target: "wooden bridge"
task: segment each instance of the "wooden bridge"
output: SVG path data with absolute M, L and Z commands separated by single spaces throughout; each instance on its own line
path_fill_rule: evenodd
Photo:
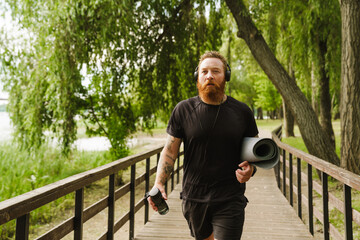
M 0 225 L 9 224 L 16 218 L 15 230 L 16 240 L 29 239 L 31 212 L 68 194 L 75 193 L 74 206 L 74 216 L 57 225 L 34 239 L 133 239 L 141 240 L 150 239 L 191 239 L 187 225 L 181 213 L 181 204 L 179 199 L 180 183 L 182 167 L 182 151 L 179 155 L 174 172 L 166 187 L 169 197 L 170 212 L 166 216 L 161 216 L 149 209 L 147 202 L 136 196 L 139 191 L 145 192 L 149 191 L 151 177 L 156 171 L 156 164 L 163 146 L 159 146 L 144 153 L 130 156 L 86 172 L 81 173 L 0 203 Z M 360 239 L 360 215 L 358 211 L 353 209 L 351 197 L 354 192 L 358 195 L 360 188 L 360 177 L 350 172 L 286 145 L 280 141 L 281 127 L 273 131 L 273 137 L 282 153 L 281 160 L 274 170 L 261 170 L 248 182 L 246 194 L 250 202 L 246 208 L 246 216 L 243 235 L 242 239 L 331 239 Z M 108 195 L 85 209 L 84 202 L 84 188 L 97 181 L 108 178 Z M 328 176 L 339 181 L 344 186 L 344 193 L 341 199 L 328 191 Z M 121 170 L 130 168 L 130 181 L 118 189 L 115 185 L 115 175 Z M 119 218 L 115 218 L 116 206 L 126 195 L 129 199 L 129 209 Z M 330 220 L 334 209 L 343 215 L 343 224 L 339 227 L 332 224 Z M 88 234 L 95 224 L 105 225 L 104 232 L 90 235 Z M 134 216 L 143 209 L 144 226 L 140 227 Z M 105 211 L 106 220 L 104 224 L 92 220 Z M 321 185 L 312 178 L 316 170 L 320 171 L 322 176 Z M 118 235 L 125 226 L 127 230 L 124 234 Z M 137 169 L 144 168 L 143 172 L 137 173 Z
M 261 239 L 286 240 L 306 240 L 313 239 L 306 226 L 301 220 L 278 188 L 275 180 L 275 176 L 273 170 L 265 170 L 259 169 L 255 176 L 247 183 L 246 195 L 249 201 L 246 210 L 246 214 L 243 234 L 242 239 L 248 240 Z M 166 239 L 179 240 L 194 239 L 190 236 L 186 221 L 182 215 L 181 204 L 179 197 L 179 192 L 182 187 L 178 184 L 170 195 L 168 200 L 170 210 L 168 214 L 164 216 L 155 213 L 148 223 L 144 227 L 140 232 L 136 234 L 135 240 L 151 240 Z

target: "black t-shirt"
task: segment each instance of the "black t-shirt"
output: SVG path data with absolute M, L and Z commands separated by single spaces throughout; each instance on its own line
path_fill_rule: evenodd
M 258 131 L 252 111 L 247 105 L 228 96 L 226 101 L 220 105 L 211 105 L 204 103 L 198 96 L 180 102 L 174 109 L 170 118 L 167 129 L 167 133 L 174 137 L 183 139 L 185 150 L 184 162 L 183 191 L 181 194 L 181 198 L 198 202 L 217 202 L 237 198 L 243 198 L 245 189 L 245 185 L 238 182 L 235 175 L 235 172 L 240 162 L 240 147 L 244 137 L 253 137 L 257 135 Z

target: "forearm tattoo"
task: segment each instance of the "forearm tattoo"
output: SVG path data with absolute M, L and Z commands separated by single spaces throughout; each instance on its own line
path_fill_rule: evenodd
M 163 165 L 161 166 L 162 168 L 162 174 L 160 178 L 161 183 L 165 185 L 166 181 L 168 180 L 170 176 L 173 171 L 173 164 L 168 163 L 170 162 L 164 161 Z
M 174 137 L 170 136 L 168 136 L 166 143 L 166 147 L 170 152 L 172 150 L 172 146 L 175 141 Z
M 169 135 L 166 142 L 165 147 L 161 155 L 161 159 L 159 163 L 160 163 L 158 171 L 159 175 L 158 181 L 163 184 L 165 184 L 168 179 L 169 179 L 174 168 L 174 164 L 176 160 L 177 154 L 178 153 L 173 151 L 178 151 L 178 149 L 175 150 L 176 146 L 173 144 L 177 144 L 175 138 Z
M 169 159 L 174 163 L 175 163 L 176 159 L 177 158 L 173 158 L 171 155 L 167 154 L 166 153 L 166 158 Z

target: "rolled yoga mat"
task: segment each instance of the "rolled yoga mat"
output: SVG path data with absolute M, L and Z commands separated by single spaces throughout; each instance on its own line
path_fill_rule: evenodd
M 258 167 L 266 169 L 270 169 L 274 167 L 279 161 L 279 152 L 278 148 L 276 144 L 272 139 L 268 138 L 245 137 L 242 144 L 241 153 L 240 159 L 243 161 L 247 161 L 252 164 Z

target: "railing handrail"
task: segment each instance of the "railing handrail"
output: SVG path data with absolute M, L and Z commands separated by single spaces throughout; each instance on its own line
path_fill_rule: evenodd
M 360 176 L 349 171 L 334 165 L 316 157 L 281 142 L 282 124 L 272 132 L 272 137 L 281 151 L 281 160 L 274 168 L 278 187 L 289 201 L 290 205 L 294 208 L 293 201 L 293 193 L 297 194 L 297 209 L 299 218 L 303 219 L 302 214 L 302 204 L 308 207 L 307 223 L 309 228 L 309 232 L 314 236 L 314 216 L 322 223 L 324 239 L 327 240 L 331 237 L 337 240 L 344 239 L 349 240 L 353 240 L 353 222 L 360 225 L 360 212 L 352 208 L 351 191 L 352 189 L 360 191 Z M 344 235 L 340 233 L 338 229 L 330 222 L 329 202 L 334 207 L 344 214 Z M 329 192 L 328 181 L 329 175 L 343 184 L 343 200 L 338 199 L 335 195 Z M 314 190 L 322 197 L 322 213 L 313 203 L 313 192 Z M 321 186 L 317 182 L 313 180 L 313 167 L 321 173 Z M 303 180 L 307 185 L 307 196 L 302 193 L 302 184 Z M 302 159 L 307 165 L 307 174 L 302 173 Z M 294 184 L 293 176 L 294 172 L 298 183 Z M 294 157 L 296 158 L 295 163 L 292 162 Z
M 24 213 L 30 212 L 38 208 L 59 198 L 75 191 L 90 184 L 91 183 L 106 177 L 130 166 L 136 163 L 154 155 L 162 150 L 163 145 L 154 148 L 148 151 L 141 153 L 129 156 L 123 158 L 99 167 L 75 175 L 37 189 L 7 200 L 0 202 L 0 225 L 24 215 Z
M 279 127 L 272 131 L 272 138 L 280 148 L 284 149 L 295 156 L 300 158 L 313 166 L 317 169 L 328 174 L 330 176 L 349 186 L 354 189 L 360 191 L 360 176 L 343 168 L 337 166 L 324 160 L 310 154 L 302 151 L 282 142 L 278 137 L 275 132 L 279 130 Z

